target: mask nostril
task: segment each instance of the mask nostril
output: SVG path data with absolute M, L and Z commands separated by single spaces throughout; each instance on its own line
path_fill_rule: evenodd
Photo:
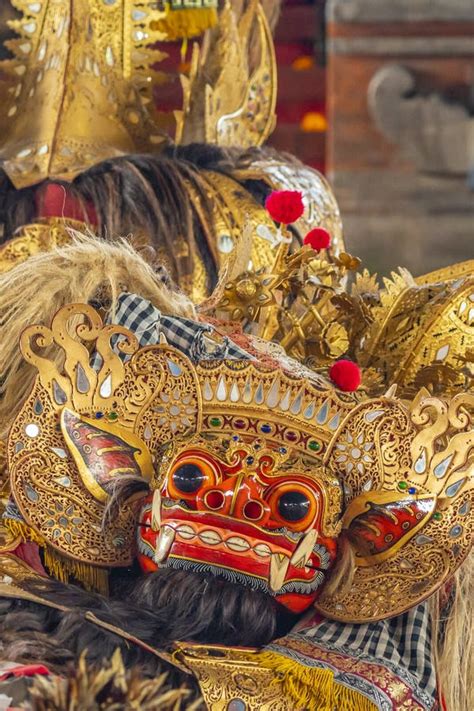
M 256 521 L 261 519 L 263 515 L 264 511 L 263 505 L 259 502 L 255 500 L 251 500 L 246 503 L 243 508 L 243 513 L 246 519 Z
M 222 508 L 224 504 L 225 498 L 223 493 L 217 490 L 211 490 L 206 493 L 204 497 L 204 503 L 209 509 L 214 510 L 218 510 Z

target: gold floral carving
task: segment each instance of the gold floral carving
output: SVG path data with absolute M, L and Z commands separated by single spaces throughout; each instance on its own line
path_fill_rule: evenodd
M 26 0 L 16 0 L 15 4 L 23 16 L 10 24 L 20 37 L 8 43 L 15 57 L 4 65 L 8 78 L 5 89 L 7 102 L 2 119 L 2 144 L 1 157 L 6 171 L 16 187 L 21 188 L 52 177 L 70 180 L 85 169 L 102 160 L 122 154 L 151 150 L 164 140 L 164 133 L 175 128 L 173 114 L 150 111 L 153 88 L 168 80 L 166 73 L 151 69 L 151 65 L 162 61 L 166 55 L 155 49 L 150 49 L 150 44 L 166 38 L 166 33 L 152 28 L 163 15 L 150 0 L 106 3 L 101 0 L 81 0 L 72 4 L 64 0 L 50 0 L 38 4 L 38 9 Z
M 409 408 L 400 401 L 387 398 L 366 402 L 354 409 L 335 436 L 329 447 L 325 462 L 332 470 L 339 469 L 348 505 L 343 521 L 343 527 L 349 530 L 354 517 L 372 506 L 383 508 L 389 501 L 398 501 L 401 506 L 417 503 L 422 506 L 419 523 L 413 526 L 397 543 L 375 556 L 356 558 L 357 566 L 352 587 L 349 592 L 323 593 L 316 605 L 325 615 L 345 621 L 363 622 L 400 614 L 426 598 L 451 576 L 467 555 L 472 544 L 474 523 L 471 512 L 474 503 L 473 466 L 474 461 L 473 394 L 460 394 L 448 402 L 421 392 Z
M 37 367 L 39 374 L 31 394 L 14 423 L 9 436 L 8 455 L 12 493 L 27 525 L 52 548 L 82 563 L 104 567 L 129 564 L 133 558 L 136 510 L 132 504 L 123 508 L 106 529 L 103 528 L 104 502 L 97 499 L 86 487 L 72 455 L 62 436 L 59 419 L 66 406 L 86 416 L 96 417 L 97 427 L 104 418 L 104 431 L 109 431 L 111 423 L 139 438 L 143 447 L 154 456 L 160 442 L 200 426 L 200 396 L 194 371 L 189 361 L 179 352 L 165 345 L 139 350 L 135 337 L 120 327 L 103 326 L 98 314 L 90 306 L 72 305 L 61 310 L 52 322 L 52 327 L 31 327 L 24 332 L 21 343 L 24 357 Z M 121 339 L 117 346 L 119 353 L 133 357 L 125 364 L 109 344 L 112 337 Z M 101 368 L 97 371 L 89 365 L 93 347 L 101 357 Z M 176 405 L 187 392 L 189 404 L 185 413 Z M 64 353 L 61 369 L 53 359 L 56 350 Z
M 234 650 L 230 648 L 208 647 L 200 645 L 189 645 L 179 644 L 175 657 L 189 668 L 198 679 L 199 685 L 207 706 L 211 711 L 226 711 L 233 700 L 241 700 L 249 711 L 294 711 L 293 701 L 284 697 L 281 682 L 273 671 L 259 666 L 256 657 L 257 651 Z
M 19 37 L 7 43 L 14 59 L 2 62 L 2 91 L 5 107 L 0 118 L 2 141 L 0 157 L 7 174 L 18 189 L 48 178 L 72 180 L 76 175 L 97 163 L 117 156 L 140 152 L 153 153 L 174 136 L 178 142 L 206 141 L 219 144 L 248 146 L 262 143 L 274 127 L 277 80 L 273 41 L 263 9 L 257 0 L 250 3 L 246 12 L 238 20 L 230 2 L 221 10 L 219 20 L 200 54 L 196 45 L 189 78 L 183 75 L 184 94 L 183 111 L 171 112 L 153 108 L 156 89 L 174 78 L 177 67 L 171 72 L 158 66 L 169 56 L 155 44 L 176 39 L 171 28 L 173 11 L 152 0 L 125 0 L 119 3 L 100 0 L 49 0 L 38 3 L 14 0 L 22 17 L 9 23 Z M 194 2 L 187 10 L 207 14 L 215 2 L 199 9 Z M 250 66 L 250 54 L 256 55 L 251 43 L 260 45 L 259 59 Z M 213 24 L 203 22 L 201 30 Z
M 238 20 L 230 2 L 226 2 L 220 16 L 218 26 L 211 31 L 203 48 L 194 45 L 189 76 L 181 76 L 184 96 L 183 125 L 178 127 L 177 141 L 186 143 L 198 141 L 225 146 L 240 146 L 245 148 L 263 144 L 273 130 L 276 120 L 275 114 L 277 82 L 275 58 L 272 35 L 264 12 L 259 2 L 253 0 Z M 250 55 L 258 44 L 260 55 L 256 67 L 252 68 Z
M 437 281 L 415 280 L 407 273 L 393 274 L 391 279 L 385 279 L 385 289 L 380 292 L 380 304 L 372 310 L 373 322 L 362 345 L 357 352 L 358 361 L 365 367 L 371 367 L 383 372 L 387 382 L 399 384 L 412 397 L 420 387 L 425 386 L 438 391 L 465 387 L 465 374 L 463 370 L 463 357 L 474 351 L 474 278 L 471 270 L 461 275 L 458 280 L 438 281 L 443 274 L 434 273 L 433 277 Z M 469 370 L 472 378 L 472 362 Z
M 86 227 L 83 223 L 72 220 L 49 218 L 49 219 L 22 227 L 15 237 L 0 247 L 0 274 L 8 271 L 30 257 L 39 253 L 49 251 L 56 247 L 61 247 L 71 243 L 71 235 L 74 230 L 83 232 Z

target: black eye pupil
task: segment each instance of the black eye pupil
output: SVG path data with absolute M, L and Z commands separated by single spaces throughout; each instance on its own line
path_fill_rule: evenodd
M 291 522 L 296 522 L 305 518 L 309 510 L 310 504 L 310 500 L 303 493 L 296 491 L 282 493 L 277 505 L 280 516 L 284 519 Z
M 173 483 L 176 489 L 184 493 L 192 493 L 198 490 L 202 485 L 204 481 L 204 475 L 197 465 L 189 463 L 190 464 L 183 464 L 174 471 L 172 477 Z

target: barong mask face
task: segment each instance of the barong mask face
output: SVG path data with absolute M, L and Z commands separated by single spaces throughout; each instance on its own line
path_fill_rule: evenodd
M 164 474 L 161 486 L 142 509 L 138 545 L 143 569 L 150 570 L 164 565 L 218 576 L 270 594 L 292 611 L 299 612 L 313 601 L 335 557 L 342 498 L 339 480 L 323 470 L 318 459 L 295 451 L 283 436 L 278 443 L 278 425 L 260 421 L 255 429 L 273 434 L 268 439 L 253 435 L 199 435 L 183 445 L 172 447 L 172 453 L 163 458 L 161 469 Z M 223 419 L 212 417 L 213 425 L 221 427 Z M 155 515 L 159 507 L 159 521 Z
M 12 500 L 4 521 L 13 533 L 42 546 L 46 566 L 59 579 L 77 578 L 89 587 L 105 590 L 109 568 L 129 565 L 137 555 L 146 570 L 162 564 L 225 578 L 266 591 L 294 612 L 304 610 L 322 590 L 316 605 L 329 616 L 361 622 L 402 612 L 433 592 L 460 564 L 469 550 L 472 533 L 470 468 L 472 464 L 472 395 L 458 395 L 449 402 L 421 393 L 410 406 L 392 396 L 364 400 L 355 394 L 338 392 L 325 378 L 293 362 L 291 373 L 274 358 L 201 360 L 194 363 L 182 352 L 166 344 L 140 347 L 134 334 L 120 326 L 105 325 L 91 306 L 73 304 L 60 310 L 49 327 L 31 326 L 21 336 L 22 355 L 38 369 L 38 379 L 9 433 L 8 454 Z M 329 592 L 321 585 L 331 574 L 338 536 L 352 547 L 356 569 L 352 582 L 345 591 Z M 114 516 L 104 516 L 118 485 L 132 483 L 127 501 Z M 97 368 L 90 366 L 93 351 L 99 355 Z

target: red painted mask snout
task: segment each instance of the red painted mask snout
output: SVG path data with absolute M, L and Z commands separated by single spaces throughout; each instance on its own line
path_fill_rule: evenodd
M 197 510 L 206 511 L 222 514 L 264 526 L 270 517 L 270 508 L 263 498 L 263 488 L 252 475 L 247 476 L 243 471 L 238 474 L 231 476 L 219 483 L 204 487 L 199 493 L 196 500 Z
M 226 459 L 212 455 L 201 446 L 188 448 L 180 453 L 169 468 L 158 499 L 160 512 L 152 517 L 150 503 L 143 508 L 143 524 L 138 537 L 141 565 L 147 570 L 155 570 L 157 564 L 172 567 L 195 566 L 198 572 L 208 569 L 213 575 L 234 576 L 235 581 L 275 596 L 282 605 L 295 612 L 304 610 L 313 601 L 329 567 L 336 554 L 336 539 L 322 535 L 321 524 L 324 502 L 324 491 L 319 482 L 287 467 L 284 473 L 278 470 L 278 454 L 260 446 L 252 449 L 241 443 Z M 161 523 L 153 530 L 148 526 L 152 519 Z

